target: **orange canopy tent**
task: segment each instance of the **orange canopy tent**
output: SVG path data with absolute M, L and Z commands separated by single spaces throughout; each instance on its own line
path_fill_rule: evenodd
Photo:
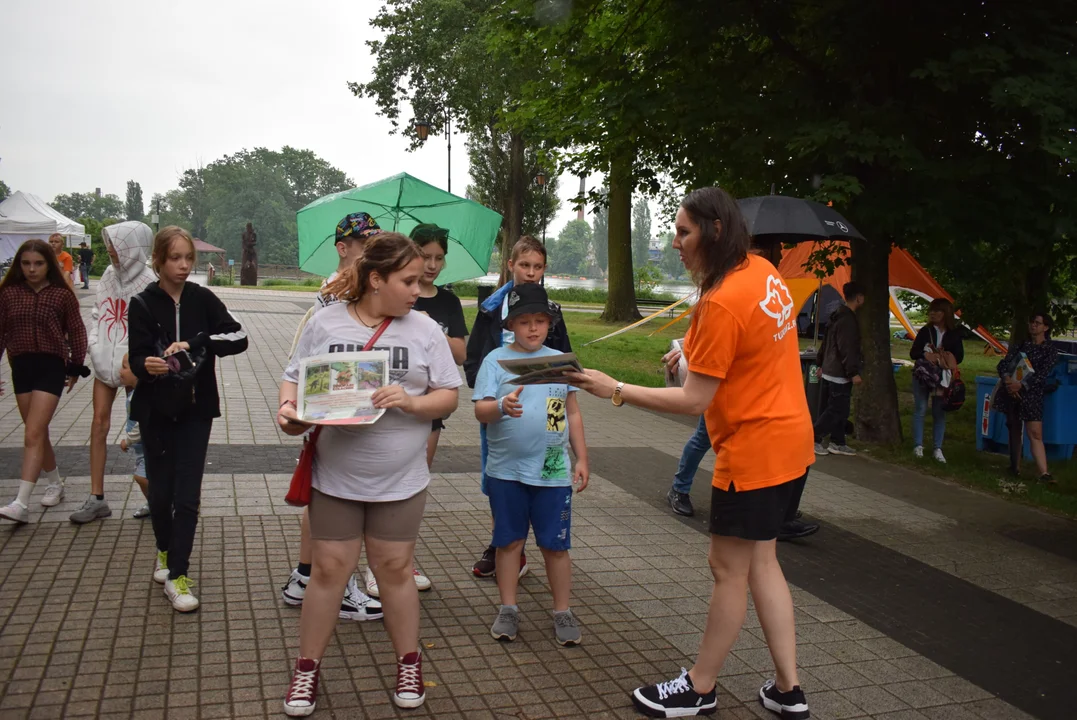
M 907 250 L 894 246 L 889 257 L 889 301 L 890 311 L 910 334 L 915 336 L 916 332 L 897 299 L 896 292 L 906 291 L 928 299 L 940 298 L 953 299 L 945 290 Z M 809 299 L 820 289 L 820 279 L 811 271 L 804 269 L 812 251 L 823 249 L 819 243 L 801 243 L 784 250 L 779 270 L 786 282 L 798 313 Z M 848 264 L 835 268 L 832 274 L 822 279 L 821 283 L 834 287 L 840 295 L 844 283 L 851 281 L 851 272 Z M 999 351 L 1005 353 L 1005 347 L 983 327 L 975 327 L 974 332 Z M 833 245 L 844 246 L 848 252 L 847 244 L 835 241 Z

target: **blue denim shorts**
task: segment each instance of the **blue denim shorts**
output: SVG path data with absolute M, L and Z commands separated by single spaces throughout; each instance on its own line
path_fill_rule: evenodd
M 484 475 L 484 483 L 488 491 L 491 509 L 494 520 L 493 546 L 504 547 L 518 540 L 526 539 L 530 527 L 534 531 L 536 542 L 540 548 L 552 551 L 568 551 L 571 546 L 571 504 L 573 489 L 572 485 L 551 487 L 530 485 L 521 482 L 502 480 Z

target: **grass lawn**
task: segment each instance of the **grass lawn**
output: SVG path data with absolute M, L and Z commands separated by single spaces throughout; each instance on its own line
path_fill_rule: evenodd
M 900 445 L 892 447 L 853 442 L 859 451 L 868 456 L 1012 499 L 1051 510 L 1070 517 L 1077 517 L 1077 461 L 1049 462 L 1051 471 L 1059 484 L 1051 489 L 1034 482 L 1035 468 L 1031 461 L 1023 461 L 1023 482 L 1014 482 L 1006 473 L 1008 456 L 976 451 L 976 375 L 995 376 L 998 357 L 984 356 L 982 340 L 965 342 L 966 353 L 961 369 L 969 393 L 961 410 L 947 414 L 947 429 L 943 448 L 948 462 L 942 466 L 929 457 L 917 459 L 912 456 L 911 428 L 913 404 L 911 367 L 897 372 L 898 400 L 904 439 Z M 583 347 L 584 343 L 617 329 L 619 325 L 603 323 L 596 314 L 565 312 L 565 318 L 576 353 L 585 367 L 593 367 L 632 384 L 660 387 L 665 383 L 659 359 L 668 349 L 670 339 L 682 338 L 688 326 L 687 319 L 652 337 L 647 335 L 662 324 L 656 321 L 595 345 Z M 893 340 L 892 356 L 907 359 L 911 342 Z M 468 326 L 473 326 L 476 308 L 463 308 Z M 925 422 L 925 436 L 930 444 L 932 422 L 929 415 Z

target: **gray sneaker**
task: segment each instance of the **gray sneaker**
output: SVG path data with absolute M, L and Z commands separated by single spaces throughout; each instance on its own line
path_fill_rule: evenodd
M 847 445 L 837 445 L 831 441 L 827 449 L 829 454 L 834 454 L 848 456 L 856 456 L 856 451 Z
M 150 508 L 148 504 L 145 504 L 133 512 L 133 517 L 137 519 L 141 519 L 150 515 Z
M 501 640 L 514 641 L 517 635 L 519 627 L 519 616 L 518 611 L 502 606 L 499 611 L 498 615 L 491 629 L 491 636 L 496 640 Z
M 581 633 L 577 620 L 570 610 L 562 612 L 554 612 L 554 616 L 555 634 L 557 642 L 563 646 L 576 645 L 580 644 L 581 640 Z
M 70 516 L 70 521 L 77 524 L 83 524 L 98 519 L 110 517 L 112 512 L 106 500 L 98 500 L 95 496 L 91 494 L 80 508 Z
M 814 445 L 814 451 L 816 455 L 823 456 L 830 454 L 827 448 L 820 442 L 816 442 Z

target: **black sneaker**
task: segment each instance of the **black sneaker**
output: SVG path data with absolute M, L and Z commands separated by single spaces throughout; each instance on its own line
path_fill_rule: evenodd
M 691 517 L 694 516 L 694 510 L 689 493 L 680 493 L 671 487 L 667 495 L 667 501 L 674 512 L 679 515 Z
M 783 541 L 810 536 L 815 533 L 820 529 L 820 525 L 816 523 L 810 523 L 799 520 L 795 520 L 789 522 L 783 523 L 779 529 L 778 540 Z
M 632 695 L 633 703 L 639 711 L 650 717 L 667 718 L 714 714 L 717 708 L 716 688 L 703 695 L 698 694 L 692 686 L 691 679 L 683 667 L 680 676 L 672 680 L 636 689 Z
M 799 685 L 794 687 L 788 692 L 783 693 L 779 691 L 774 680 L 769 680 L 764 683 L 759 692 L 760 701 L 764 708 L 779 715 L 784 720 L 809 720 L 810 714 L 805 696 Z
M 484 550 L 480 559 L 473 565 L 473 574 L 478 577 L 485 578 L 494 576 L 496 571 L 496 548 L 491 546 Z
M 1039 478 L 1039 482 L 1048 485 L 1057 485 L 1057 482 L 1050 473 L 1043 473 Z

